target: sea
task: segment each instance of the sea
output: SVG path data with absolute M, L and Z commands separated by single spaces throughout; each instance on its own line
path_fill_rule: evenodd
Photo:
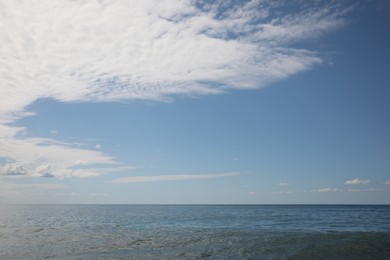
M 0 205 L 0 259 L 165 259 L 386 259 L 390 259 L 390 205 L 206 205 Z

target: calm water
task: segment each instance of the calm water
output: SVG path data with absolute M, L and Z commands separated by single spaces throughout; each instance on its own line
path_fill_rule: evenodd
M 390 259 L 390 206 L 289 206 L 285 205 L 227 206 L 185 206 L 99 205 L 14 205 L 12 206 L 0 206 L 0 259 L 199 259 L 203 258 L 212 259 Z

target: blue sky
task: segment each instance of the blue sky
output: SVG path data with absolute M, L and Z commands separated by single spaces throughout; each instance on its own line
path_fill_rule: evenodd
M 319 1 L 314 4 L 297 1 L 253 1 L 242 3 L 238 1 L 60 1 L 1 1 L 0 60 L 0 191 L 0 203 L 369 203 L 390 203 L 390 105 L 389 101 L 390 63 L 389 4 L 385 1 Z

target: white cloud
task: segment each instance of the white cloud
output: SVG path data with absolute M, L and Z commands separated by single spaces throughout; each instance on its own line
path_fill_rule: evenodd
M 288 2 L 258 1 L 206 4 L 195 5 L 195 1 L 154 0 L 134 1 L 116 0 L 110 1 L 32 0 L 28 1 L 1 1 L 0 6 L 0 130 L 2 136 L 0 147 L 0 157 L 16 162 L 31 175 L 41 172 L 41 165 L 50 165 L 50 175 L 61 177 L 70 176 L 97 176 L 98 172 L 84 169 L 74 170 L 77 161 L 85 161 L 88 165 L 116 163 L 111 157 L 100 152 L 77 148 L 73 145 L 42 138 L 22 138 L 18 135 L 24 129 L 8 126 L 22 117 L 32 115 L 26 108 L 39 99 L 48 98 L 64 102 L 98 102 L 136 99 L 153 100 L 165 100 L 179 94 L 192 95 L 216 94 L 232 89 L 259 88 L 273 81 L 282 79 L 310 68 L 322 61 L 315 51 L 294 48 L 289 44 L 333 30 L 342 24 L 345 11 L 336 4 L 327 3 L 310 7 L 302 5 L 298 12 L 280 13 L 279 5 Z
M 39 166 L 35 169 L 35 173 L 39 176 L 46 177 L 54 177 L 54 176 L 51 172 L 51 166 L 48 164 L 44 164 Z
M 55 193 L 54 196 L 68 196 L 66 197 L 71 196 L 69 197 L 79 196 L 79 194 L 74 192 L 69 193 L 65 193 L 61 192 L 62 193 Z
M 384 189 L 374 188 L 368 188 L 370 189 L 365 189 L 362 191 L 371 192 L 381 192 L 386 191 Z
M 119 178 L 112 181 L 112 183 L 120 184 L 131 183 L 151 182 L 170 181 L 179 181 L 190 180 L 209 179 L 225 177 L 230 177 L 237 176 L 240 174 L 236 172 L 226 172 L 228 173 L 210 174 L 203 174 L 197 175 L 193 174 L 193 175 L 189 174 L 183 175 L 171 175 L 149 176 L 136 176 Z
M 130 168 L 124 168 L 120 166 L 112 167 L 112 165 L 118 164 L 112 158 L 100 152 L 90 150 L 75 148 L 70 144 L 61 142 L 57 142 L 53 140 L 44 138 L 22 138 L 18 137 L 19 132 L 23 131 L 23 128 L 10 127 L 6 125 L 0 125 L 0 131 L 2 134 L 2 139 L 0 139 L 0 157 L 9 158 L 16 162 L 14 164 L 6 165 L 1 168 L 0 173 L 10 175 L 11 173 L 16 174 L 18 169 L 20 174 L 42 176 L 55 176 L 60 178 L 74 176 L 84 177 L 101 175 L 107 172 L 111 172 L 116 170 L 121 171 L 129 170 Z M 103 164 L 104 167 L 99 168 L 90 166 L 95 164 Z M 106 166 L 111 165 L 111 168 Z
M 351 192 L 382 192 L 385 190 L 383 189 L 374 188 L 371 188 L 367 189 L 349 189 L 346 191 Z
M 244 4 L 233 4 L 221 15 L 217 3 L 209 8 L 198 9 L 192 1 L 123 1 L 119 0 L 106 2 L 93 0 L 80 1 L 60 0 L 7 1 L 2 3 L 0 18 L 2 26 L 0 32 L 1 74 L 0 109 L 3 121 L 16 112 L 20 112 L 29 104 L 40 98 L 52 98 L 63 101 L 94 101 L 128 99 L 160 99 L 173 94 L 209 94 L 221 92 L 221 88 L 258 88 L 270 81 L 280 79 L 308 68 L 322 60 L 312 51 L 287 47 L 291 40 L 298 41 L 333 29 L 342 23 L 343 10 L 330 5 L 308 8 L 302 7 L 302 11 L 275 15 L 277 11 L 271 3 L 264 2 L 256 6 L 255 2 Z M 206 84 L 211 81 L 217 84 Z
M 310 191 L 313 192 L 321 192 L 319 193 L 326 192 L 339 192 L 344 190 L 337 188 L 321 188 L 319 189 L 314 189 Z
M 349 180 L 348 180 L 343 184 L 348 185 L 355 185 L 362 184 L 366 185 L 370 183 L 370 181 L 368 180 L 361 180 L 357 178 Z
M 276 192 L 273 192 L 273 194 L 283 195 L 284 194 L 290 194 L 293 192 L 289 191 L 280 191 Z
M 385 190 L 383 189 L 374 188 L 362 189 L 347 189 L 331 188 L 322 188 L 318 189 L 314 189 L 310 191 L 313 192 L 348 192 L 382 192 Z
M 255 192 L 251 191 L 247 193 L 249 194 L 247 195 L 251 195 L 252 196 L 258 194 Z
M 9 163 L 5 165 L 0 167 L 0 174 L 3 175 L 27 175 L 27 172 L 25 168 L 23 168 L 23 166 L 18 163 Z
M 287 186 L 291 184 L 284 182 L 280 182 L 282 183 L 278 183 L 278 186 Z
M 121 172 L 127 172 L 132 170 L 137 167 L 131 166 L 117 166 L 113 167 L 106 167 L 94 168 L 90 167 L 84 168 L 67 169 L 65 172 L 68 176 L 89 177 L 94 177 L 110 173 Z
M 390 181 L 387 181 L 383 184 L 387 185 L 390 185 Z
M 101 149 L 101 145 L 100 144 L 96 144 L 95 147 L 97 149 Z

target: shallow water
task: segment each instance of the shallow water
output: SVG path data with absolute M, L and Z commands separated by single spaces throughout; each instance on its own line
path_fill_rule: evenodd
M 390 259 L 390 206 L 355 206 L 277 205 L 166 205 L 162 206 L 144 205 L 13 205 L 0 207 L 0 259 L 198 259 L 202 258 L 213 259 Z

